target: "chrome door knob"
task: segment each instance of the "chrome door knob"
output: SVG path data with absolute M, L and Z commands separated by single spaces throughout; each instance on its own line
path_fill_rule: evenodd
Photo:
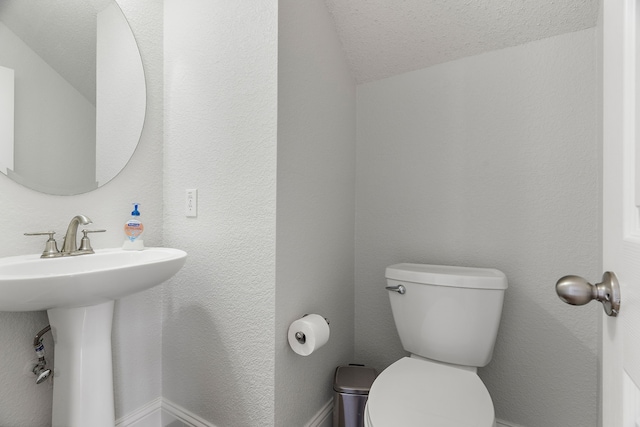
M 583 305 L 588 303 L 592 300 L 596 300 L 601 302 L 607 315 L 616 317 L 620 309 L 620 288 L 616 277 L 613 272 L 605 272 L 602 279 L 602 282 L 595 285 L 590 284 L 587 280 L 579 276 L 571 275 L 562 277 L 556 284 L 556 290 L 557 294 L 562 301 L 572 305 Z

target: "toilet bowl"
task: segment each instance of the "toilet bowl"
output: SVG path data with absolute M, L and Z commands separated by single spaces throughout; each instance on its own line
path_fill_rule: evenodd
M 490 363 L 498 330 L 507 282 L 505 274 L 494 269 L 414 264 L 392 265 L 386 269 L 387 287 L 394 319 L 403 347 L 412 356 L 402 358 L 389 366 L 375 380 L 370 390 L 364 416 L 366 427 L 495 427 L 494 407 L 489 392 L 477 374 L 477 368 Z
M 365 413 L 365 427 L 493 427 L 495 423 L 494 408 L 489 393 L 477 374 L 472 371 L 446 365 L 435 362 L 408 357 L 404 357 L 391 365 L 378 376 L 370 391 Z

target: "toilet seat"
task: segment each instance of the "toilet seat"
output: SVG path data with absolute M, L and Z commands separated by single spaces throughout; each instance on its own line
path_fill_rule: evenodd
M 406 357 L 391 365 L 379 375 L 371 387 L 366 408 L 366 427 L 494 427 L 495 418 L 492 400 L 486 388 L 476 373 L 435 362 Z

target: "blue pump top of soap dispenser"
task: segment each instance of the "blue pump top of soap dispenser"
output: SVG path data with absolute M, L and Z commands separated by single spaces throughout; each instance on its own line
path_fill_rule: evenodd
M 140 211 L 139 213 L 138 208 L 139 204 L 135 204 L 134 202 L 134 209 L 131 213 L 132 216 L 140 216 Z

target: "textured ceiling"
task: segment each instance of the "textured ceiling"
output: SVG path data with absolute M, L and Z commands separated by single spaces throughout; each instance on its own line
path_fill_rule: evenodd
M 599 8 L 599 0 L 323 0 L 334 19 L 338 34 L 342 42 L 354 77 L 358 83 L 375 80 L 464 57 L 596 26 Z
M 358 83 L 375 80 L 464 57 L 592 27 L 596 24 L 600 0 L 323 0 L 334 20 L 354 77 Z M 58 0 L 52 3 L 39 0 L 0 0 L 0 19 L 91 101 L 95 102 L 95 12 L 113 0 Z M 55 4 L 49 8 L 43 8 L 47 4 Z

